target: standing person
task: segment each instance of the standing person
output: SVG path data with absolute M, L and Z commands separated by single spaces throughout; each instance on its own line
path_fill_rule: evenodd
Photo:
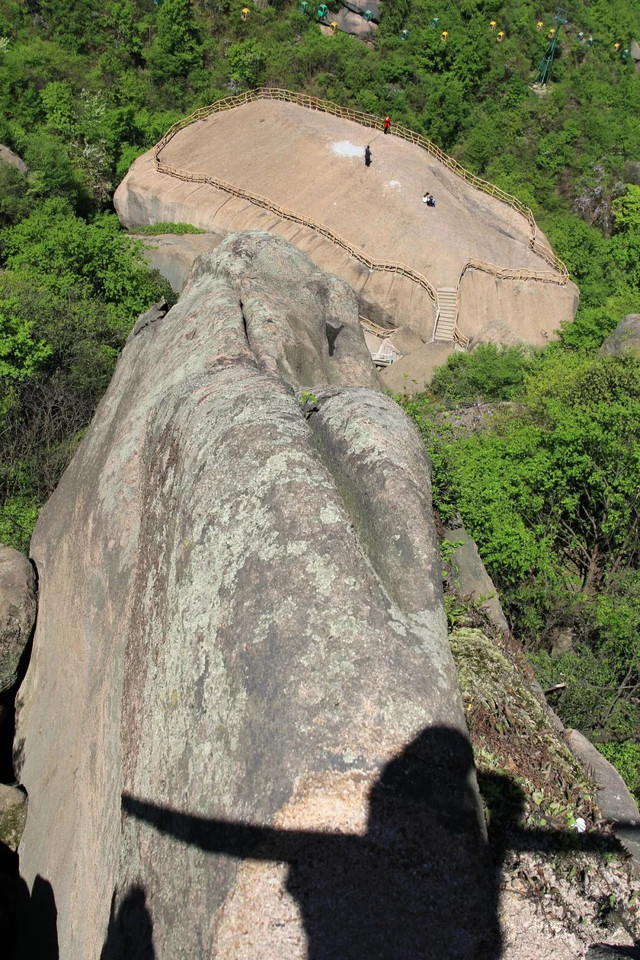
M 383 123 L 383 130 L 385 135 L 389 133 L 391 124 L 390 116 L 386 116 Z
M 371 163 L 372 156 L 369 145 L 367 145 L 365 151 L 365 167 L 369 167 Z

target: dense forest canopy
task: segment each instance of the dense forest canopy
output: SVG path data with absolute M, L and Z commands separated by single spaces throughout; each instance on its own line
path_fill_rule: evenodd
M 259 84 L 289 87 L 384 116 L 426 135 L 472 170 L 527 202 L 581 290 L 577 319 L 544 352 L 489 348 L 452 357 L 427 394 L 401 399 L 422 430 L 434 460 L 437 506 L 443 516 L 460 510 L 499 587 L 513 626 L 528 644 L 543 680 L 568 682 L 558 707 L 565 719 L 592 734 L 635 786 L 640 756 L 640 574 L 639 570 L 640 386 L 637 358 L 598 357 L 596 350 L 625 313 L 640 311 L 640 80 L 629 51 L 640 34 L 640 0 L 583 0 L 569 3 L 561 25 L 549 0 L 384 0 L 375 49 L 344 33 L 329 37 L 294 3 L 276 0 L 241 17 L 242 0 L 0 0 L 0 141 L 26 161 L 28 173 L 0 160 L 0 540 L 26 550 L 35 517 L 77 447 L 136 315 L 169 290 L 160 277 L 149 273 L 113 213 L 110 199 L 133 159 L 152 145 L 172 122 L 199 106 Z M 446 410 L 480 399 L 496 406 L 491 428 L 468 435 L 453 432 Z M 550 82 L 545 91 L 531 89 L 553 27 L 559 29 Z M 570 630 L 573 646 L 559 658 L 549 656 L 554 635 Z

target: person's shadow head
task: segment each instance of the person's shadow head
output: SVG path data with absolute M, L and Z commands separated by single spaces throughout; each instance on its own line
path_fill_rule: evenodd
M 243 860 L 288 862 L 287 889 L 298 905 L 308 941 L 307 960 L 443 960 L 493 960 L 500 956 L 501 942 L 496 910 L 498 885 L 489 852 L 470 743 L 459 730 L 440 726 L 426 729 L 383 768 L 370 790 L 367 828 L 364 834 L 307 830 L 282 830 L 266 825 L 203 817 L 123 794 L 122 810 L 158 831 L 214 855 L 231 856 Z M 117 916 L 113 917 L 107 942 L 122 942 Z M 130 954 L 143 960 L 154 954 Z M 119 955 L 104 951 L 102 960 Z
M 26 883 L 22 877 L 18 878 L 16 890 L 16 926 L 15 955 L 18 960 L 59 960 L 59 951 L 57 925 L 58 914 L 53 889 L 49 881 L 37 874 L 30 894 Z
M 291 863 L 287 888 L 300 904 L 309 943 L 309 960 L 370 958 L 374 960 L 435 960 L 472 957 L 484 960 L 500 956 L 500 938 L 496 913 L 496 889 L 475 779 L 472 749 L 467 739 L 455 729 L 438 727 L 427 729 L 385 767 L 371 789 L 368 825 L 366 836 L 335 838 L 330 844 L 319 839 Z
M 477 841 L 482 842 L 483 828 L 474 776 L 475 769 L 472 749 L 468 739 L 455 729 L 446 727 L 432 727 L 424 730 L 396 757 L 385 766 L 370 792 L 369 834 L 372 838 L 390 822 L 398 823 L 402 821 L 410 827 L 413 840 L 417 839 L 419 829 L 425 830 L 431 840 L 435 828 L 443 829 L 450 835 L 472 832 Z
M 145 890 L 137 885 L 130 888 L 116 910 L 117 892 L 115 890 L 112 898 L 107 932 L 99 960 L 155 960 L 155 953 L 153 943 L 153 924 L 147 904 Z

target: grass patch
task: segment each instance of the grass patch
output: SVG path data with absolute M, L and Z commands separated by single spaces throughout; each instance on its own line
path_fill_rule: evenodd
M 202 234 L 208 232 L 190 224 L 181 222 L 177 223 L 165 222 L 158 223 L 136 228 L 134 232 L 138 235 L 147 236 L 155 236 L 165 234 L 183 235 L 188 234 Z

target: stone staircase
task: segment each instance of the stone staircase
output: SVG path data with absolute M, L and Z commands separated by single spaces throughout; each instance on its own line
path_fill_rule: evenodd
M 457 289 L 454 287 L 439 287 L 437 290 L 439 309 L 438 318 L 434 332 L 433 339 L 439 341 L 446 341 L 453 342 L 456 318 L 457 300 Z

